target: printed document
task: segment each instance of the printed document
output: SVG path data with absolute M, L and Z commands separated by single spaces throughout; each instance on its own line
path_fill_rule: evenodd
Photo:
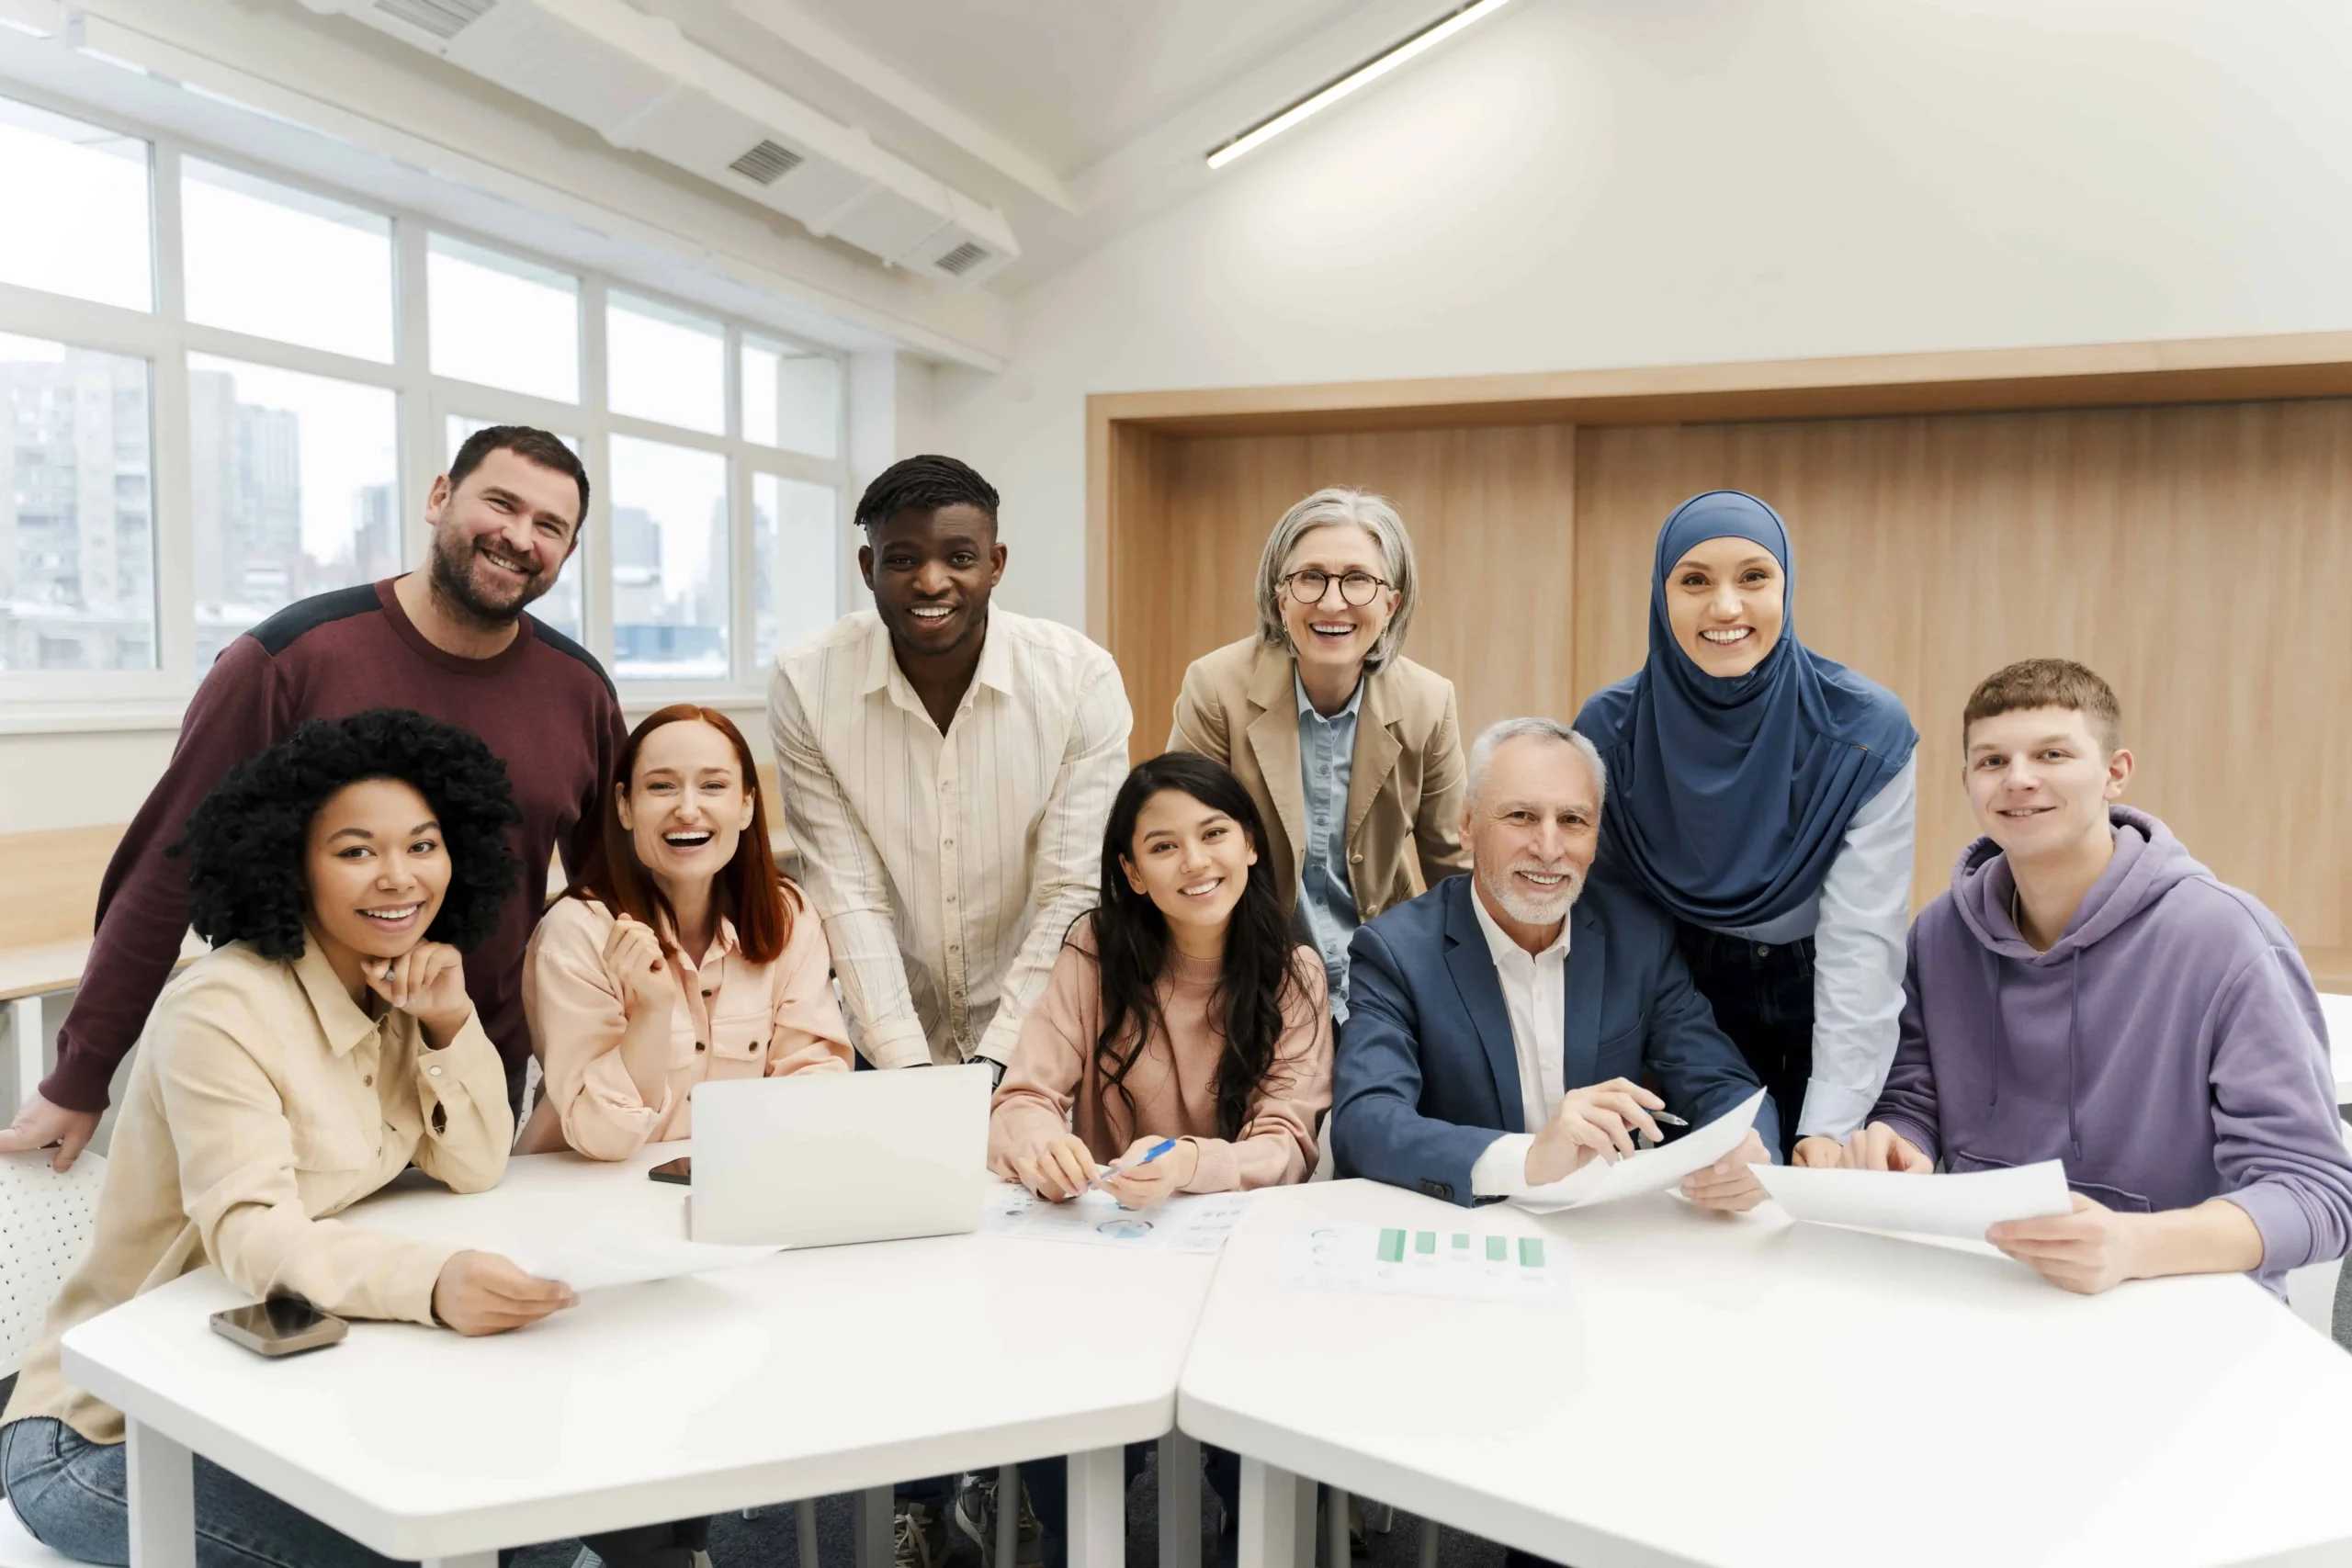
M 1761 1089 L 1722 1116 L 1675 1141 L 1610 1163 L 1596 1156 L 1568 1177 L 1514 1197 L 1510 1201 L 1535 1213 L 1547 1213 L 1607 1202 L 1678 1187 L 1683 1179 L 1716 1162 L 1737 1147 L 1750 1128 L 1765 1093 Z
M 1564 1250 L 1555 1239 L 1438 1227 L 1388 1227 L 1360 1224 L 1335 1224 L 1301 1230 L 1291 1238 L 1283 1264 L 1283 1282 L 1301 1288 L 1466 1300 L 1558 1303 L 1569 1298 L 1569 1279 Z
M 1758 1167 L 1756 1174 L 1770 1194 L 1792 1218 L 1806 1222 L 1887 1231 L 1953 1236 L 1982 1242 L 1988 1226 L 2003 1221 L 2066 1214 L 2073 1208 L 2061 1161 L 2050 1160 L 2020 1167 L 1955 1174 L 1917 1174 L 1832 1168 Z
M 1220 1251 L 1232 1228 L 1246 1211 L 1253 1194 L 1238 1191 L 1206 1194 L 1178 1194 L 1149 1209 L 1124 1209 L 1109 1192 L 1097 1190 L 1059 1203 L 1044 1201 L 1015 1182 L 988 1188 L 980 1229 L 1033 1240 L 1117 1247 L 1129 1249 L 1214 1254 Z
M 594 1230 L 583 1229 L 560 1236 L 499 1249 L 519 1267 L 538 1278 L 562 1280 L 579 1291 L 680 1277 L 762 1261 L 784 1250 L 781 1247 L 721 1245 L 629 1232 L 616 1227 Z

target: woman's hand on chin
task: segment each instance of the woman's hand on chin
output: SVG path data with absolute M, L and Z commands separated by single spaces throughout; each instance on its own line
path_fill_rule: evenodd
M 415 1018 L 425 1032 L 429 1046 L 445 1049 L 472 1013 L 472 1004 L 465 989 L 462 955 L 453 946 L 423 941 L 400 956 L 388 959 L 369 957 L 363 966 L 368 986 L 390 1006 Z

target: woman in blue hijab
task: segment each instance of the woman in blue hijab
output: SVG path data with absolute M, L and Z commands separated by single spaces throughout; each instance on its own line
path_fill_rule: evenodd
M 1795 634 L 1792 552 L 1785 525 L 1770 506 L 1743 492 L 1715 490 L 1686 501 L 1662 525 L 1656 548 L 1646 661 L 1641 671 L 1589 698 L 1575 726 L 1597 745 L 1609 770 L 1610 797 L 1602 814 L 1600 869 L 1638 884 L 1674 914 L 1694 982 L 1773 1096 L 1796 1163 L 1830 1165 L 1873 1105 L 1894 1056 L 1902 999 L 1916 810 L 1915 731 L 1899 699 L 1880 685 L 1804 648 Z

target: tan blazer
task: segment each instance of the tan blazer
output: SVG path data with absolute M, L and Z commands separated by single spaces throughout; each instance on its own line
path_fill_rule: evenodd
M 1344 837 L 1348 873 L 1361 920 L 1369 919 L 1470 865 L 1459 835 L 1466 762 L 1452 682 L 1400 656 L 1369 676 L 1357 719 Z M 1291 652 L 1251 637 L 1218 649 L 1190 664 L 1178 699 L 1168 749 L 1200 753 L 1228 766 L 1247 790 L 1266 822 L 1272 869 L 1288 908 L 1295 908 L 1301 878 L 1298 846 L 1304 842 L 1306 812 Z

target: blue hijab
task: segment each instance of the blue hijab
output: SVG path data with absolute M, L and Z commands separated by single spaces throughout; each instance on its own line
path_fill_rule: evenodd
M 1797 639 L 1791 547 L 1784 524 L 1768 504 L 1737 491 L 1713 491 L 1686 501 L 1662 525 L 1656 547 L 1646 661 L 1640 672 L 1597 694 L 1587 702 L 1575 727 L 1595 743 L 1609 769 L 1609 795 L 1601 821 L 1602 862 L 1629 875 L 1679 917 L 1703 927 L 1732 930 L 1766 923 L 1802 907 L 1821 887 L 1852 818 L 1907 762 L 1918 739 L 1899 699 L 1882 686 L 1804 648 Z M 1691 547 L 1724 536 L 1754 540 L 1773 554 L 1785 576 L 1783 623 L 1777 643 L 1749 673 L 1731 679 L 1708 675 L 1682 650 L 1665 605 L 1667 574 Z

